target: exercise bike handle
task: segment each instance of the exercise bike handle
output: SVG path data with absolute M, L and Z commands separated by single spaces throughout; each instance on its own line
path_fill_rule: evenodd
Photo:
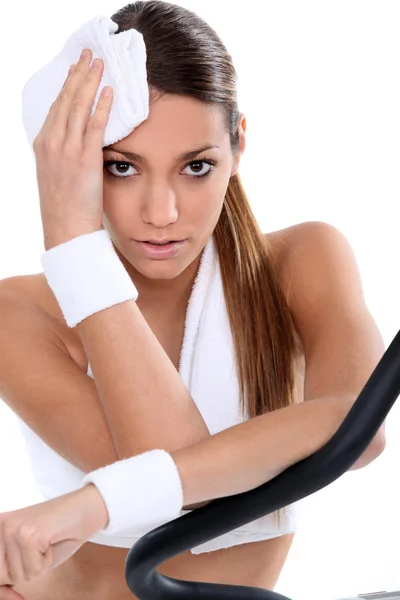
M 183 581 L 165 576 L 156 571 L 157 566 L 170 558 L 312 494 L 336 480 L 352 466 L 368 447 L 400 394 L 400 330 L 384 354 L 341 425 L 332 438 L 317 452 L 293 465 L 273 479 L 250 491 L 214 500 L 202 507 L 156 528 L 139 539 L 129 551 L 125 565 L 125 575 L 128 587 L 140 600 L 222 600 L 291 600 L 287 597 L 263 588 L 200 582 Z

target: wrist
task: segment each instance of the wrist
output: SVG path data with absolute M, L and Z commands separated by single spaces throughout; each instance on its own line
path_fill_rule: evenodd
M 109 516 L 107 508 L 101 495 L 97 487 L 92 483 L 90 483 L 78 490 L 87 511 L 94 528 L 98 531 L 103 529 L 109 524 Z
M 55 247 L 80 236 L 98 231 L 102 229 L 102 225 L 90 224 L 79 224 L 72 226 L 54 226 L 48 229 L 43 229 L 43 237 L 45 250 L 47 251 Z
M 59 243 L 41 255 L 41 262 L 47 282 L 59 304 L 65 320 L 69 327 L 74 327 L 83 320 L 95 313 L 115 305 L 138 297 L 138 292 L 121 260 L 114 249 L 109 233 L 106 229 L 97 228 L 93 221 L 91 231 L 87 221 L 81 230 L 68 230 L 68 235 L 78 236 L 61 244 L 60 232 L 55 235 L 52 228 L 52 243 Z M 61 235 L 65 235 L 64 229 Z

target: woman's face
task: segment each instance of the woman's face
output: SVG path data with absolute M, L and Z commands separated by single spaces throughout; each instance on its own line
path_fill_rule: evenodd
M 228 134 L 224 127 L 222 114 L 212 107 L 191 98 L 175 95 L 166 95 L 150 103 L 149 116 L 127 137 L 103 150 L 104 166 L 104 215 L 103 222 L 120 254 L 126 259 L 124 263 L 134 280 L 145 278 L 153 280 L 173 279 L 185 270 L 200 254 L 218 222 L 230 177 L 237 172 L 240 158 L 245 146 L 244 137 L 245 119 L 240 116 L 241 148 L 236 157 L 232 155 Z M 152 239 L 187 240 L 179 252 L 170 258 L 162 260 L 148 257 L 137 242 Z M 185 159 L 180 155 L 207 146 L 214 146 Z M 132 159 L 123 155 L 124 151 L 134 153 L 143 157 Z M 108 166 L 107 161 L 118 161 Z

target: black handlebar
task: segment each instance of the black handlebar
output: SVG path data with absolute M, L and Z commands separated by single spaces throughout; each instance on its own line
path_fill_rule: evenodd
M 172 557 L 314 493 L 336 480 L 352 466 L 368 447 L 400 394 L 400 330 L 378 364 L 340 427 L 330 441 L 314 454 L 295 464 L 270 481 L 252 490 L 239 494 L 215 500 L 204 506 L 152 530 L 137 541 L 128 553 L 125 565 L 125 576 L 129 589 L 141 600 L 193 600 L 197 599 L 216 600 L 291 600 L 277 593 L 256 587 L 182 581 L 162 575 L 156 571 L 157 566 Z

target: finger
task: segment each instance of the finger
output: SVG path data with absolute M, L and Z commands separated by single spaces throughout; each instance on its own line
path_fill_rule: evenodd
M 12 582 L 10 575 L 6 558 L 6 548 L 4 538 L 3 524 L 0 523 L 0 587 L 4 584 L 11 584 Z
M 79 144 L 84 143 L 92 109 L 97 93 L 102 76 L 104 67 L 104 62 L 100 59 L 95 59 L 87 73 L 86 78 L 71 104 L 65 141 L 65 144 L 75 148 Z
M 85 141 L 85 151 L 88 155 L 92 155 L 97 152 L 102 148 L 105 129 L 108 121 L 113 100 L 113 90 L 111 86 L 106 86 L 101 93 L 94 113 L 88 123 Z M 109 96 L 106 92 L 110 92 Z
M 1 586 L 0 584 L 0 600 L 25 600 L 22 595 L 19 594 L 19 593 L 12 589 L 12 587 L 7 585 Z
M 80 549 L 79 548 L 85 543 L 80 541 L 67 539 L 66 540 L 52 544 L 51 548 L 52 552 L 52 558 L 51 569 L 55 568 L 67 560 Z
M 71 105 L 77 93 L 80 89 L 85 78 L 91 61 L 91 52 L 85 57 L 81 57 L 72 72 L 67 78 L 61 90 L 51 108 L 51 112 L 46 120 L 46 124 L 43 128 L 44 133 L 50 133 L 54 136 L 61 138 L 65 137 Z
M 18 541 L 21 557 L 22 564 L 26 579 L 29 580 L 39 575 L 48 568 L 49 558 L 46 553 L 50 545 L 48 542 L 46 544 L 39 540 L 37 534 L 34 530 L 30 529 L 30 530 L 21 531 Z
M 57 97 L 50 107 L 48 114 L 39 133 L 42 135 L 48 131 L 49 131 L 51 127 L 54 120 L 55 115 L 58 109 L 58 102 L 61 94 L 65 93 L 67 86 L 75 70 L 77 65 L 74 64 L 70 66 L 68 73 L 66 77 L 63 85 Z
M 4 540 L 6 552 L 6 561 L 10 578 L 12 584 L 15 585 L 26 580 L 25 572 L 23 568 L 22 559 L 18 543 L 15 538 L 15 533 L 12 531 L 7 529 L 7 526 L 3 526 Z

